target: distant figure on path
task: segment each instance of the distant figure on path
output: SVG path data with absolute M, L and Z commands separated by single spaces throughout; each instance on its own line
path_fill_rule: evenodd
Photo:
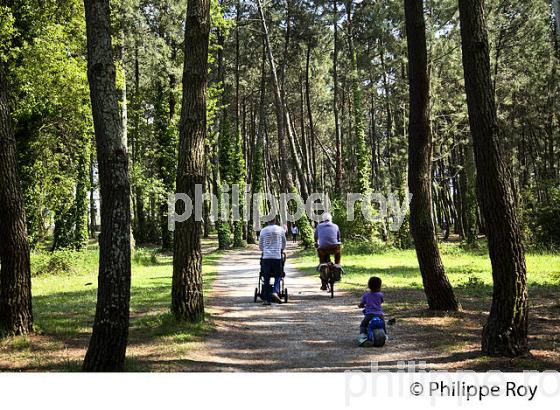
M 294 223 L 291 228 L 292 240 L 293 243 L 297 243 L 297 236 L 299 232 L 297 227 Z
M 263 305 L 271 305 L 271 299 L 278 303 L 282 303 L 279 296 L 280 290 L 281 276 L 283 272 L 282 263 L 282 254 L 286 246 L 286 234 L 284 229 L 278 225 L 276 220 L 268 222 L 267 226 L 261 230 L 259 240 L 259 247 L 262 252 L 262 257 L 261 264 L 264 283 L 263 287 L 264 299 Z M 272 295 L 270 293 L 270 278 L 274 276 L 274 283 Z

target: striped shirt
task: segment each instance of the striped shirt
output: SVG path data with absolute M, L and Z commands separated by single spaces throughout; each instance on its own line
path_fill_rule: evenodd
M 264 228 L 261 231 L 259 239 L 259 247 L 263 254 L 263 259 L 282 259 L 282 252 L 286 246 L 286 238 L 285 234 L 284 229 L 277 225 L 269 225 Z

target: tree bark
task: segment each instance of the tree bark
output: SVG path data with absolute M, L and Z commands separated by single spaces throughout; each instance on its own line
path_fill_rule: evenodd
M 180 126 L 179 154 L 176 186 L 177 192 L 184 193 L 195 201 L 195 185 L 204 185 L 204 146 L 206 135 L 206 115 L 208 52 L 210 24 L 210 0 L 189 0 L 187 9 L 185 37 L 185 54 L 183 78 L 183 93 Z M 193 213 L 185 222 L 178 224 L 175 233 L 172 290 L 172 312 L 177 320 L 194 322 L 204 320 L 204 311 L 202 273 L 202 256 L 200 239 L 201 229 L 201 221 L 196 221 Z M 185 204 L 179 200 L 176 211 L 180 214 L 184 212 Z
M 261 21 L 263 32 L 272 78 L 272 83 L 274 94 L 275 109 L 277 120 L 279 151 L 279 158 L 282 163 L 281 171 L 282 189 L 285 192 L 289 192 L 294 186 L 287 162 L 287 153 L 285 148 L 286 132 L 291 133 L 289 122 L 286 118 L 286 114 L 281 92 L 280 83 L 278 79 L 276 65 L 274 57 L 272 53 L 268 31 L 264 14 L 262 7 L 261 1 L 257 0 L 257 3 Z
M 299 148 L 301 148 L 302 165 L 306 177 L 306 181 L 309 192 L 313 191 L 312 185 L 313 187 L 314 179 L 312 169 L 312 165 L 309 154 L 310 148 L 310 137 L 306 131 L 305 120 L 306 116 L 304 106 L 304 81 L 302 75 L 300 75 L 300 115 L 301 137 L 301 142 L 297 144 Z
M 333 110 L 335 122 L 336 167 L 335 170 L 335 191 L 338 196 L 342 195 L 342 180 L 343 176 L 341 144 L 341 135 L 339 119 L 338 104 L 338 27 L 338 13 L 337 0 L 333 0 L 333 15 L 334 37 L 333 64 Z
M 90 185 L 90 215 L 89 219 L 90 227 L 90 238 L 95 238 L 95 235 L 97 227 L 97 206 L 95 200 L 95 192 L 96 186 L 94 177 L 95 161 L 95 156 L 93 152 L 91 152 L 90 155 L 89 171 Z
M 285 137 L 287 136 L 294 162 L 296 170 L 301 187 L 301 196 L 306 199 L 308 195 L 305 184 L 305 179 L 297 151 L 292 126 L 288 112 L 284 102 L 276 70 L 276 66 L 272 51 L 267 27 L 261 0 L 257 0 L 257 4 L 265 41 L 266 48 L 271 71 L 277 120 L 278 136 L 281 166 L 282 191 L 286 192 L 295 193 L 296 188 L 289 170 L 287 159 L 284 146 Z M 307 248 L 313 244 L 313 235 L 310 223 L 307 217 L 302 217 L 296 222 L 304 245 Z
M 140 115 L 140 75 L 139 52 L 140 42 L 138 38 L 135 38 L 134 78 L 134 93 L 132 117 L 131 147 L 132 151 L 132 166 L 135 166 L 139 160 L 140 143 L 139 139 Z M 135 208 L 134 235 L 139 244 L 146 241 L 146 227 L 144 209 L 143 191 L 140 186 L 140 184 L 136 184 L 134 191 L 135 201 Z
M 354 155 L 350 163 L 355 165 L 356 172 L 353 178 L 353 185 L 356 192 L 362 193 L 366 193 L 370 184 L 369 179 L 370 175 L 368 170 L 369 164 L 365 140 L 365 131 L 364 116 L 362 106 L 362 95 L 358 70 L 356 53 L 354 45 L 353 19 L 352 8 L 353 0 L 347 0 L 345 4 L 347 17 L 348 46 L 351 74 L 352 106 L 352 115 L 354 136 L 353 140 Z M 349 134 L 351 135 L 352 126 L 349 127 Z
M 16 142 L 14 134 L 8 100 L 8 89 L 7 78 L 4 63 L 0 61 L 0 210 L 0 337 L 7 335 L 21 335 L 33 331 L 29 245 L 27 239 L 26 219 L 21 186 L 17 168 L 16 155 Z
M 493 287 L 493 297 L 489 318 L 483 330 L 482 341 L 482 351 L 488 355 L 503 356 L 519 356 L 527 353 L 528 300 L 524 251 L 514 201 L 509 171 L 502 157 L 499 147 L 499 129 L 491 77 L 488 40 L 484 12 L 483 0 L 459 0 L 463 63 L 470 127 L 473 142 L 477 175 L 477 193 L 483 217 L 486 225 L 489 253 L 492 265 Z
M 241 10 L 241 1 L 237 0 L 236 7 L 235 42 L 235 139 L 239 135 L 240 129 L 240 38 L 239 34 L 240 32 Z M 222 86 L 223 88 L 225 84 L 223 82 Z
M 554 17 L 555 41 L 555 49 L 557 56 L 557 58 L 560 58 L 560 0 L 552 0 L 552 5 Z
M 131 268 L 130 263 L 130 194 L 127 147 L 123 132 L 123 123 L 118 103 L 118 95 L 115 81 L 116 75 L 111 38 L 111 31 L 109 4 L 109 0 L 85 0 L 88 60 L 88 75 L 96 140 L 101 204 L 100 260 L 96 311 L 92 335 L 83 365 L 84 371 L 124 371 L 125 358 L 128 336 Z
M 310 43 L 307 44 L 306 63 L 306 72 L 305 77 L 306 87 L 306 101 L 309 124 L 310 138 L 313 144 L 315 140 L 315 129 L 313 119 L 313 115 L 311 101 L 311 95 L 310 72 L 311 46 Z M 316 182 L 317 175 L 315 171 L 312 176 L 312 188 L 315 192 L 317 189 L 317 180 Z
M 423 11 L 423 0 L 405 0 L 405 10 L 409 65 L 409 89 L 410 101 L 409 124 L 409 160 L 408 182 L 412 198 L 410 208 L 410 224 L 429 308 L 433 310 L 457 310 L 459 306 L 445 272 L 438 247 L 432 215 L 432 199 L 431 194 L 432 178 L 432 145 L 429 121 L 429 80 L 427 70 L 427 57 L 425 27 Z
M 262 193 L 264 186 L 263 182 L 265 178 L 264 163 L 264 152 L 265 114 L 266 70 L 266 48 L 263 42 L 262 58 L 261 61 L 261 74 L 259 104 L 259 121 L 254 150 L 252 157 L 252 166 L 251 202 L 251 206 L 253 205 L 252 200 L 256 194 Z M 248 243 L 255 243 L 255 239 L 253 234 L 256 230 L 260 230 L 261 225 L 260 221 L 254 219 L 254 214 L 260 211 L 260 204 L 255 204 L 257 209 L 249 208 L 253 211 L 249 214 L 248 231 L 251 235 L 248 234 Z

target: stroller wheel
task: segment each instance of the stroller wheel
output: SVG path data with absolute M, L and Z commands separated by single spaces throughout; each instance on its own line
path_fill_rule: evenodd
M 254 297 L 254 303 L 256 303 L 259 295 L 258 294 L 258 288 L 255 288 Z
M 289 289 L 285 288 L 284 293 L 284 303 L 288 303 L 288 290 Z

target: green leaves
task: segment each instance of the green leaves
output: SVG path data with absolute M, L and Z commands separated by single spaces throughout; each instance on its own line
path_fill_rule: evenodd
M 0 62 L 7 62 L 11 58 L 15 57 L 15 51 L 12 45 L 13 40 L 16 34 L 16 30 L 14 26 L 14 18 L 9 7 L 0 4 Z

